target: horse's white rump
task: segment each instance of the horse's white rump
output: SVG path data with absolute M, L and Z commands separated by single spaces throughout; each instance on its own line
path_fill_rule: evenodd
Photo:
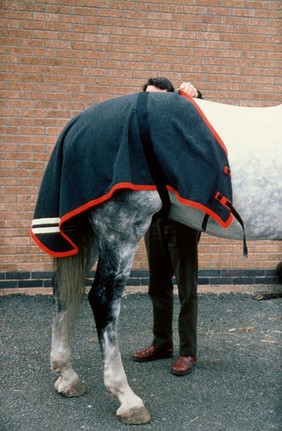
M 241 216 L 244 222 L 247 239 L 282 239 L 282 233 L 282 105 L 264 108 L 242 107 L 217 103 L 198 99 L 194 99 L 221 138 L 227 148 L 232 175 L 233 199 L 233 204 Z M 172 207 L 170 217 L 184 223 L 188 220 L 192 221 L 191 225 L 196 228 L 201 228 L 201 223 L 198 210 L 190 207 L 180 206 L 175 197 L 171 192 Z M 221 228 L 214 220 L 210 219 L 207 228 L 207 232 L 217 236 L 237 239 L 242 237 L 242 228 L 235 219 L 228 229 Z

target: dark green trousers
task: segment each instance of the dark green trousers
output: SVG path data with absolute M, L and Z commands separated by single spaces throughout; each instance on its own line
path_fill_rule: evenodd
M 200 232 L 175 221 L 165 218 L 160 218 L 155 221 L 153 221 L 145 236 L 145 242 L 147 251 L 150 274 L 149 287 L 149 295 L 152 301 L 153 307 L 153 346 L 165 345 L 173 346 L 172 328 L 173 314 L 173 290 L 172 277 L 175 275 L 179 295 L 180 305 L 180 310 L 178 318 L 179 342 L 179 355 L 184 356 L 196 355 L 197 351 L 197 289 L 198 267 L 198 243 L 200 236 Z

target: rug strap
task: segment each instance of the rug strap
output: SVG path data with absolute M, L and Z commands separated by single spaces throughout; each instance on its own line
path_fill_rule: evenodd
M 209 217 L 209 216 L 206 212 L 202 223 L 201 231 L 204 232 L 206 232 L 207 225 Z
M 143 92 L 138 95 L 136 110 L 137 108 L 137 119 L 142 143 L 144 152 L 152 178 L 159 194 L 162 202 L 162 208 L 159 212 L 155 214 L 153 218 L 164 217 L 168 217 L 170 210 L 170 200 L 168 191 L 166 187 L 166 179 L 162 169 L 158 161 L 154 150 L 149 127 L 147 106 L 148 102 L 149 92 Z
M 226 205 L 230 208 L 231 212 L 233 215 L 237 220 L 241 226 L 243 231 L 243 254 L 246 258 L 248 255 L 248 250 L 246 238 L 244 225 L 243 221 L 241 217 L 237 211 L 229 201 Z

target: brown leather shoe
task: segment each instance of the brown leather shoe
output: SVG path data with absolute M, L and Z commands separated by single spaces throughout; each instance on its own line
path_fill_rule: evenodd
M 191 372 L 196 363 L 197 359 L 195 355 L 190 355 L 192 356 L 179 356 L 176 361 L 172 366 L 171 369 L 171 373 L 178 376 L 182 376 L 187 374 Z
M 135 352 L 132 357 L 133 360 L 137 362 L 141 362 L 152 361 L 160 359 L 171 358 L 173 355 L 173 348 L 171 347 L 163 346 L 157 347 L 151 346 L 141 351 Z

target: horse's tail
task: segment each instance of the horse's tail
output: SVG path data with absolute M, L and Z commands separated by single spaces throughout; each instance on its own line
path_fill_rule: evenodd
M 53 279 L 53 288 L 54 294 L 59 300 L 60 304 L 58 304 L 60 308 L 66 310 L 71 314 L 77 309 L 82 299 L 85 292 L 85 284 L 86 270 L 90 269 L 91 251 L 94 244 L 94 233 L 88 221 L 84 220 L 79 225 L 77 229 L 77 243 L 79 251 L 76 255 L 67 257 L 53 259 L 53 263 L 55 272 Z

